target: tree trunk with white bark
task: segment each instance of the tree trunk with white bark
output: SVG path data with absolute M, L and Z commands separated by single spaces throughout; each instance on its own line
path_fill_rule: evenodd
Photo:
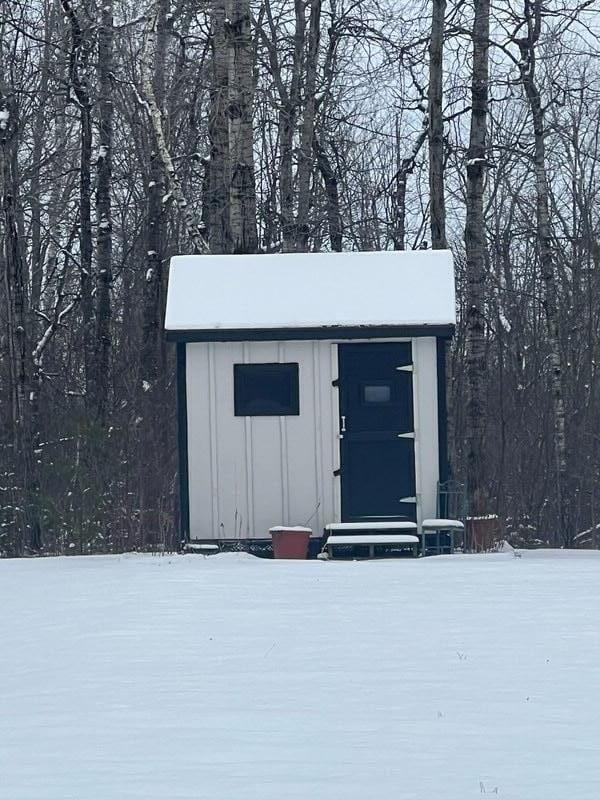
M 155 57 L 156 57 L 158 16 L 154 4 L 146 18 L 145 39 L 140 65 L 141 77 L 145 106 L 149 116 L 155 138 L 158 151 L 165 173 L 168 191 L 172 194 L 179 211 L 194 253 L 200 254 L 209 252 L 209 247 L 203 233 L 203 227 L 193 209 L 188 202 L 167 143 L 163 122 L 163 116 L 156 98 L 153 81 Z
M 166 192 L 163 170 L 156 135 L 150 135 L 152 149 L 149 158 L 145 244 L 146 261 L 143 285 L 141 345 L 137 386 L 137 402 L 139 422 L 139 494 L 140 518 L 136 545 L 143 547 L 149 542 L 158 543 L 162 531 L 159 506 L 161 494 L 160 473 L 163 461 L 159 446 L 163 428 L 160 418 L 162 411 L 159 400 L 165 381 L 160 369 L 166 367 L 161 356 L 165 341 L 162 335 L 163 269 L 165 258 L 165 217 L 162 199 Z M 156 40 L 151 77 L 155 100 L 159 109 L 163 109 L 165 92 L 165 69 L 167 54 L 167 16 L 170 0 L 158 0 L 156 7 Z

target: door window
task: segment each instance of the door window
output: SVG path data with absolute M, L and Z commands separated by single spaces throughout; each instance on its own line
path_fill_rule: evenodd
M 390 384 L 381 382 L 382 383 L 375 383 L 363 384 L 362 389 L 362 401 L 366 404 L 387 404 L 391 402 L 392 396 L 392 388 Z

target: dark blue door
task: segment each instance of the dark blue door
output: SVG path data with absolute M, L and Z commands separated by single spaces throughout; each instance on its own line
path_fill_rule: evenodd
M 341 487 L 342 521 L 416 520 L 413 398 L 412 393 L 412 366 L 411 343 L 339 344 L 339 382 L 341 450 Z

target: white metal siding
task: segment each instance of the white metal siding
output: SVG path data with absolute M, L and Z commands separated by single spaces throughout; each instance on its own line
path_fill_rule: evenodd
M 331 342 L 291 341 L 286 342 L 220 343 L 193 343 L 187 345 L 187 383 L 190 531 L 192 539 L 211 539 L 266 538 L 272 525 L 308 525 L 318 534 L 326 523 L 339 518 L 335 497 L 334 458 L 337 447 L 337 415 L 332 402 L 334 373 Z M 234 417 L 233 364 L 259 362 L 298 362 L 299 368 L 300 416 L 276 417 Z
M 327 523 L 340 521 L 340 480 L 333 475 L 339 466 L 338 393 L 331 383 L 337 376 L 337 345 L 331 341 L 289 341 L 285 342 L 211 343 L 189 343 L 186 348 L 190 530 L 191 539 L 223 539 L 266 538 L 270 527 L 277 525 L 306 525 L 319 535 Z M 436 338 L 413 339 L 417 487 L 419 519 L 435 515 L 438 468 Z M 276 417 L 235 417 L 234 412 L 233 364 L 261 362 L 298 362 L 299 368 L 300 416 Z

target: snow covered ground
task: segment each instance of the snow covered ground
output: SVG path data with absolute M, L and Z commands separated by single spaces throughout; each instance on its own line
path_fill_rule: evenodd
M 599 800 L 600 791 L 600 553 L 546 551 L 484 556 L 458 556 L 412 560 L 340 563 L 264 561 L 245 555 L 165 557 L 127 556 L 0 561 L 0 799 L 9 800 L 467 800 L 493 794 L 504 800 Z

